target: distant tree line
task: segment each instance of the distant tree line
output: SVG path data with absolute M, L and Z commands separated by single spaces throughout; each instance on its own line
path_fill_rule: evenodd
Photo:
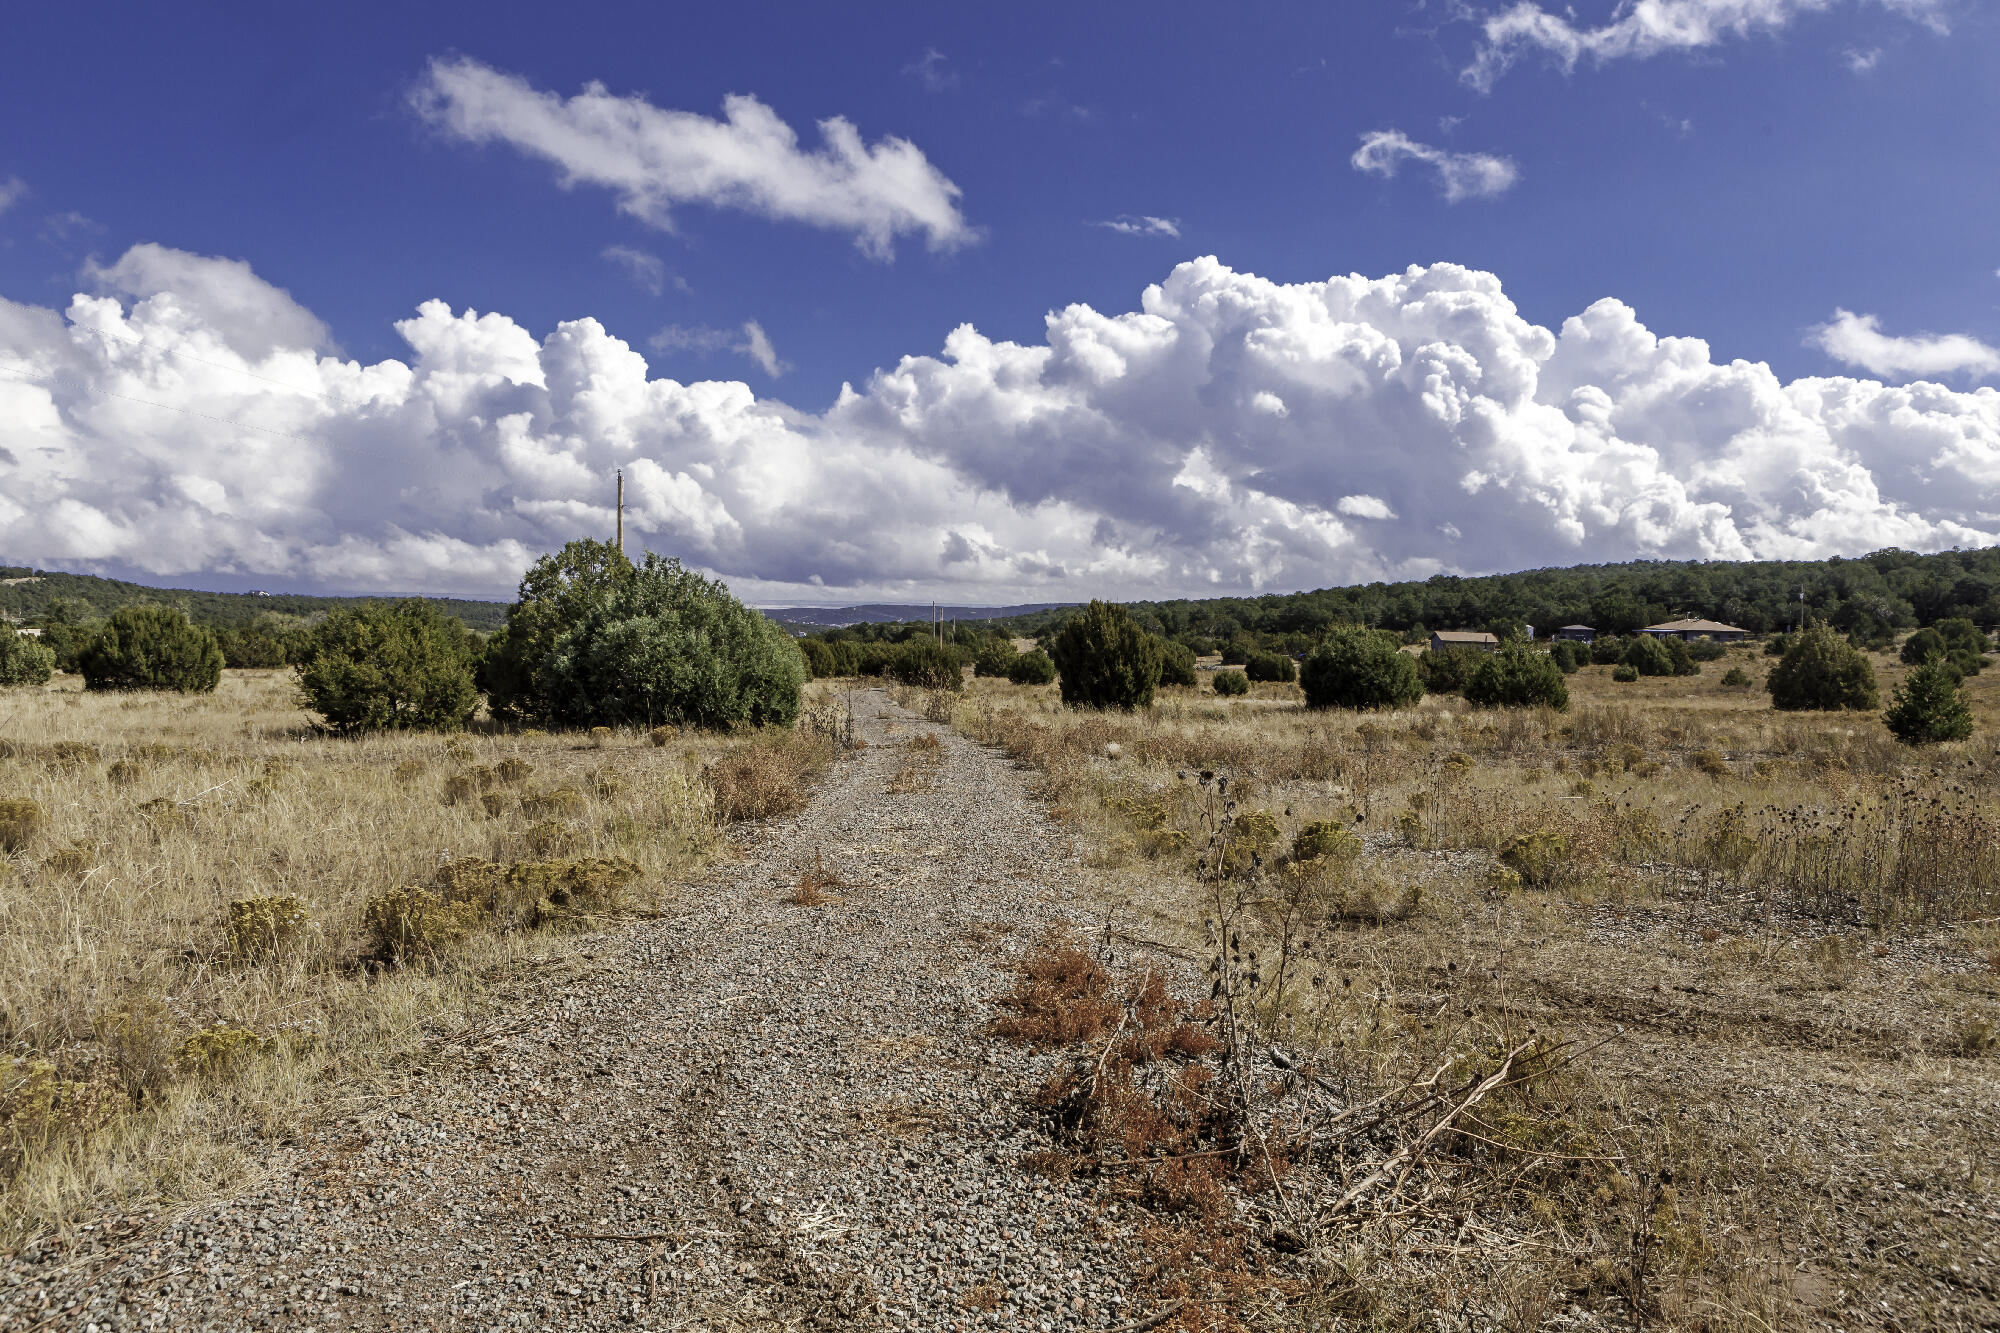
M 18 566 L 0 565 L 0 616 L 31 625 L 40 623 L 56 609 L 75 622 L 102 622 L 121 606 L 155 605 L 179 608 L 193 623 L 217 630 L 249 630 L 260 625 L 303 623 L 343 607 L 351 607 L 376 599 L 288 594 L 229 593 L 156 588 L 126 581 Z M 477 631 L 490 632 L 504 624 L 508 603 L 449 598 L 424 598 L 434 606 Z
M 1762 635 L 1797 627 L 1803 620 L 1827 624 L 1861 647 L 1884 648 L 1901 632 L 1959 617 L 1990 633 L 2000 625 L 2000 548 L 1923 555 L 1891 549 L 1854 559 L 1749 562 L 1641 561 L 1472 577 L 1439 574 L 1423 581 L 1371 584 L 1250 598 L 1133 602 L 1126 609 L 1150 632 L 1241 663 L 1252 649 L 1300 655 L 1315 647 L 1333 625 L 1356 624 L 1395 631 L 1407 642 L 1419 642 L 1433 629 L 1482 629 L 1510 639 L 1532 624 L 1539 638 L 1568 623 L 1588 624 L 1607 636 L 1629 636 L 1644 626 L 1682 617 L 1710 618 Z M 1075 612 L 1059 609 L 982 623 L 978 632 L 1039 639 Z M 828 633 L 859 641 L 896 641 L 921 626 L 856 626 Z

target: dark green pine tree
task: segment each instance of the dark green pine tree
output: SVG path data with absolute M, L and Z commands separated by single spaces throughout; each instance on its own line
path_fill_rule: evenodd
M 1899 741 L 1913 745 L 1938 743 L 1968 739 L 1973 729 L 1973 714 L 1960 688 L 1959 672 L 1940 654 L 1934 654 L 1911 672 L 1903 685 L 1897 690 L 1883 720 Z

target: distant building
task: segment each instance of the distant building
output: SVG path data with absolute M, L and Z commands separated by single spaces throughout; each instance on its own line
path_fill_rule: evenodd
M 1431 651 L 1440 651 L 1452 648 L 1470 648 L 1488 652 L 1498 651 L 1500 641 L 1493 634 L 1482 632 L 1452 631 L 1433 631 L 1429 646 Z
M 44 631 L 38 627 L 16 627 L 15 629 L 17 634 L 21 636 L 34 637 L 40 637 Z
M 1640 633 L 1659 638 L 1676 638 L 1686 641 L 1708 638 L 1720 643 L 1737 642 L 1748 638 L 1748 630 L 1705 619 L 1681 619 L 1643 628 Z
M 1585 643 L 1593 642 L 1597 632 L 1593 627 L 1585 625 L 1567 625 L 1554 632 L 1553 639 Z

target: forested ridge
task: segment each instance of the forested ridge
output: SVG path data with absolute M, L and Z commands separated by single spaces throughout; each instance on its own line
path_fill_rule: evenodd
M 1901 631 L 1962 615 L 1988 631 L 2000 624 L 2000 547 L 1924 555 L 1890 548 L 1860 557 L 1805 561 L 1643 561 L 1573 566 L 1476 577 L 1440 574 L 1421 581 L 1370 584 L 1246 598 L 1128 602 L 1128 610 L 1148 629 L 1171 638 L 1228 641 L 1244 638 L 1300 651 L 1337 623 L 1360 623 L 1416 636 L 1434 629 L 1489 629 L 1503 634 L 1531 624 L 1539 637 L 1565 624 L 1584 623 L 1608 634 L 1627 634 L 1648 624 L 1684 617 L 1710 618 L 1758 633 L 1776 632 L 1807 619 L 1826 622 L 1856 641 L 1880 644 Z M 1040 638 L 1075 613 L 1069 607 L 979 623 L 978 632 Z M 929 627 L 879 624 L 829 631 L 824 638 L 898 641 Z
M 383 598 L 216 592 L 160 588 L 96 576 L 0 565 L 0 615 L 31 623 L 53 613 L 79 622 L 100 619 L 122 606 L 134 604 L 166 605 L 181 608 L 193 622 L 219 629 L 248 629 L 263 617 L 309 618 L 337 608 Z M 452 598 L 426 599 L 475 630 L 491 631 L 503 624 L 508 604 Z

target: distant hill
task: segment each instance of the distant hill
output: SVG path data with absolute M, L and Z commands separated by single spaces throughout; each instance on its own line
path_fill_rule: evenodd
M 915 604 L 868 604 L 837 608 L 763 608 L 763 614 L 784 626 L 815 630 L 867 623 L 929 622 L 934 614 L 930 603 Z M 944 620 L 992 620 L 1066 609 L 1079 603 L 1044 603 L 996 607 L 960 606 L 938 606 L 934 612 Z
M 97 619 L 128 603 L 154 603 L 181 606 L 195 622 L 218 628 L 244 628 L 265 613 L 307 618 L 342 605 L 389 598 L 254 592 L 230 593 L 156 587 L 95 576 L 0 565 L 0 617 L 23 620 L 44 615 L 52 602 L 62 599 L 77 619 Z M 929 621 L 933 610 L 929 603 L 913 604 L 871 604 L 837 608 L 765 608 L 765 616 L 798 633 L 863 623 Z M 491 632 L 504 625 L 508 603 L 449 598 L 428 598 L 472 629 Z M 945 620 L 988 620 L 1065 609 L 1070 603 L 1038 603 L 999 607 L 943 606 L 936 609 Z
M 1125 604 L 1139 622 L 1164 635 L 1228 641 L 1247 635 L 1272 646 L 1297 650 L 1317 642 L 1329 625 L 1351 621 L 1411 633 L 1436 629 L 1535 629 L 1538 636 L 1575 622 L 1617 635 L 1684 616 L 1717 620 L 1759 634 L 1795 626 L 1802 616 L 1824 621 L 1858 641 L 1879 645 L 1903 630 L 1963 616 L 1989 632 L 2000 625 L 2000 547 L 1921 554 L 1889 548 L 1858 557 L 1791 561 L 1633 561 L 1482 576 L 1435 575 L 1425 580 L 1348 586 L 1254 597 L 1144 601 Z M 993 627 L 1018 636 L 1036 637 L 1054 630 L 1064 616 L 1029 612 Z
M 160 588 L 94 576 L 0 565 L 0 616 L 18 620 L 44 615 L 54 601 L 63 600 L 78 619 L 100 618 L 132 602 L 180 606 L 196 622 L 218 628 L 245 628 L 266 612 L 305 618 L 340 606 L 384 598 L 315 596 L 284 593 L 229 593 Z M 426 598 L 474 630 L 494 631 L 504 623 L 507 603 L 448 598 Z

